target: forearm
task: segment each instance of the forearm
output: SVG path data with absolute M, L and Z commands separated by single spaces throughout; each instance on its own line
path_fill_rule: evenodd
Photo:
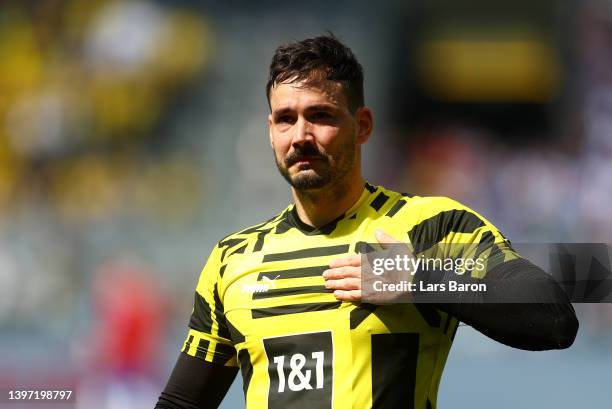
M 154 409 L 212 409 L 217 408 L 225 395 L 237 373 L 238 369 L 215 364 L 181 353 L 165 388 L 161 395 Z
M 450 280 L 463 284 L 485 283 L 487 290 L 479 292 L 475 291 L 465 292 L 445 293 L 445 304 L 436 304 L 439 309 L 452 315 L 486 335 L 500 342 L 513 347 L 529 350 L 563 349 L 568 347 L 573 343 L 578 327 L 578 322 L 567 296 L 554 279 L 538 267 L 526 260 L 520 259 L 504 263 L 489 271 L 486 277 L 481 279 L 458 275 L 452 272 L 436 271 L 420 271 L 415 276 L 415 281 L 420 281 L 424 284 L 446 284 L 447 288 Z M 432 295 L 418 292 L 415 296 L 416 302 L 423 301 Z

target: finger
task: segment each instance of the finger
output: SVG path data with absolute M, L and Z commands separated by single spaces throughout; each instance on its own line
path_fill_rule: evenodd
M 362 297 L 361 294 L 361 290 L 350 290 L 352 291 L 335 290 L 333 294 L 338 300 L 352 302 L 360 302 Z
M 333 279 L 338 279 L 350 277 L 355 277 L 359 278 L 361 275 L 361 267 L 356 267 L 345 266 L 336 268 L 325 270 L 322 275 L 326 280 Z
M 357 278 L 345 278 L 337 280 L 327 280 L 325 283 L 325 287 L 329 289 L 336 290 L 356 290 L 361 289 L 361 280 Z
M 391 236 L 387 234 L 382 230 L 378 228 L 375 232 L 375 236 L 377 240 L 381 245 L 382 249 L 386 249 L 390 247 L 389 244 L 396 244 L 400 243 L 400 242 Z
M 337 258 L 333 260 L 329 263 L 330 268 L 334 268 L 344 266 L 352 266 L 357 267 L 361 266 L 361 255 L 354 254 L 356 255 L 353 255 Z

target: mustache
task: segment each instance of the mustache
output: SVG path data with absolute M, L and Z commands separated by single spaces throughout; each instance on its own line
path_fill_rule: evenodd
M 292 152 L 286 156 L 285 161 L 286 166 L 289 167 L 295 163 L 306 158 L 314 158 L 323 160 L 327 161 L 328 157 L 325 153 L 318 150 L 314 145 L 308 145 L 303 147 L 297 148 Z

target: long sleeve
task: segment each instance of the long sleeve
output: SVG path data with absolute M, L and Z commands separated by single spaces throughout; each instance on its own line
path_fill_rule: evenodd
M 419 271 L 415 276 L 415 282 L 426 284 L 443 283 L 447 285 L 452 280 L 462 284 L 470 284 L 485 283 L 488 291 L 479 291 L 446 293 L 444 303 L 436 305 L 439 309 L 448 313 L 493 339 L 510 346 L 528 350 L 565 349 L 573 344 L 579 325 L 573 308 L 566 294 L 551 276 L 527 260 L 523 259 L 515 259 L 495 266 L 482 278 L 475 278 L 468 275 L 458 275 L 452 272 L 440 271 Z M 426 301 L 430 294 L 416 293 L 415 302 Z
M 224 366 L 193 357 L 184 353 L 180 353 L 178 360 L 165 388 L 162 392 L 154 409 L 213 409 L 218 407 L 238 372 L 237 368 Z

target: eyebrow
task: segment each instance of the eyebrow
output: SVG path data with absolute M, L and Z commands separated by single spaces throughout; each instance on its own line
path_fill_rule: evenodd
M 305 111 L 328 110 L 336 110 L 338 109 L 335 105 L 327 103 L 323 103 L 321 104 L 315 104 L 307 107 Z M 284 107 L 286 108 L 281 108 L 274 111 L 272 115 L 276 117 L 292 111 L 294 110 L 288 107 Z
M 277 117 L 291 111 L 291 109 L 287 107 L 286 108 L 282 108 L 274 111 L 272 113 L 274 117 Z

